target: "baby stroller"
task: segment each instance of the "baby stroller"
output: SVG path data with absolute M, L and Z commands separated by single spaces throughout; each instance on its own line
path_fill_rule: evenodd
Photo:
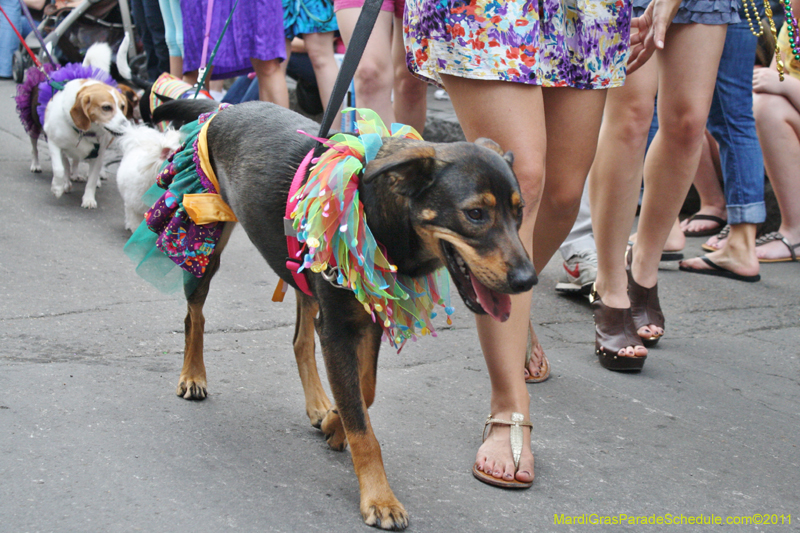
M 107 42 L 115 53 L 126 34 L 130 36 L 130 42 L 136 43 L 128 0 L 55 0 L 44 7 L 42 21 L 38 24 L 38 28 L 44 39 L 45 44 L 55 60 L 61 64 L 70 63 L 80 63 L 87 49 L 96 42 Z M 12 71 L 14 80 L 19 84 L 23 81 L 25 71 L 34 64 L 24 47 L 20 46 L 14 54 L 12 61 Z M 42 63 L 48 62 L 47 54 L 32 31 L 26 38 L 26 42 Z M 136 50 L 132 44 L 127 56 L 131 67 L 136 72 L 137 58 L 131 59 Z

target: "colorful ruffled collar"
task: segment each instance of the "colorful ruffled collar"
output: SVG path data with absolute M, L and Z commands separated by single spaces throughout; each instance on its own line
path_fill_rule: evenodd
M 434 309 L 437 305 L 445 308 L 448 324 L 452 324 L 448 272 L 442 267 L 432 274 L 415 278 L 397 273 L 397 267 L 390 263 L 369 229 L 358 191 L 359 177 L 366 166 L 376 155 L 383 143 L 382 138 L 389 136 L 421 140 L 421 136 L 410 126 L 393 123 L 391 133 L 375 112 L 367 109 L 358 109 L 358 135 L 338 133 L 325 143 L 329 148 L 315 163 L 306 182 L 294 196 L 299 201 L 291 216 L 298 240 L 305 245 L 306 253 L 298 273 L 306 268 L 316 272 L 327 273 L 331 281 L 354 292 L 358 300 L 384 330 L 384 338 L 399 351 L 408 339 L 416 340 L 417 335 L 436 335 L 431 321 L 436 315 Z

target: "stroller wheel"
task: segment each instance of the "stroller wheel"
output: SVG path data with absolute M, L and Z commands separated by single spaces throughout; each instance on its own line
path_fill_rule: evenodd
M 24 58 L 21 51 L 18 49 L 13 53 L 12 60 L 12 74 L 13 78 L 16 83 L 22 83 L 24 78 L 24 74 L 26 69 Z

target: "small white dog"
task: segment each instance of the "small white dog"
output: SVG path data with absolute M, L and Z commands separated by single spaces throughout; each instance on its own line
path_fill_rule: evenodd
M 118 168 L 116 181 L 119 191 L 124 203 L 125 219 L 125 228 L 131 231 L 135 231 L 144 218 L 144 214 L 151 206 L 142 201 L 142 197 L 149 188 L 155 183 L 160 167 L 167 158 L 181 146 L 180 132 L 170 129 L 163 133 L 146 126 L 135 126 L 130 129 L 119 140 L 123 155 Z
M 99 184 L 100 172 L 104 154 L 113 137 L 122 135 L 130 125 L 125 115 L 127 100 L 115 87 L 91 77 L 83 77 L 66 81 L 61 90 L 56 90 L 46 105 L 42 127 L 46 135 L 52 163 L 53 175 L 51 190 L 57 198 L 70 190 L 80 161 L 89 160 L 89 173 L 81 205 L 85 208 L 96 208 L 95 191 Z M 88 50 L 83 63 L 83 67 L 95 67 L 102 70 L 109 68 L 111 50 L 106 43 L 97 43 Z M 32 169 L 39 160 L 34 150 Z

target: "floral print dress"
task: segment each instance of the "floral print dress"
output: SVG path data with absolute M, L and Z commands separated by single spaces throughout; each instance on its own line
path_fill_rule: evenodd
M 468 78 L 507 81 L 552 87 L 564 86 L 585 89 L 618 87 L 624 84 L 630 29 L 631 5 L 629 0 L 407 0 L 404 21 L 407 62 L 411 71 L 421 78 L 441 84 L 440 73 Z

